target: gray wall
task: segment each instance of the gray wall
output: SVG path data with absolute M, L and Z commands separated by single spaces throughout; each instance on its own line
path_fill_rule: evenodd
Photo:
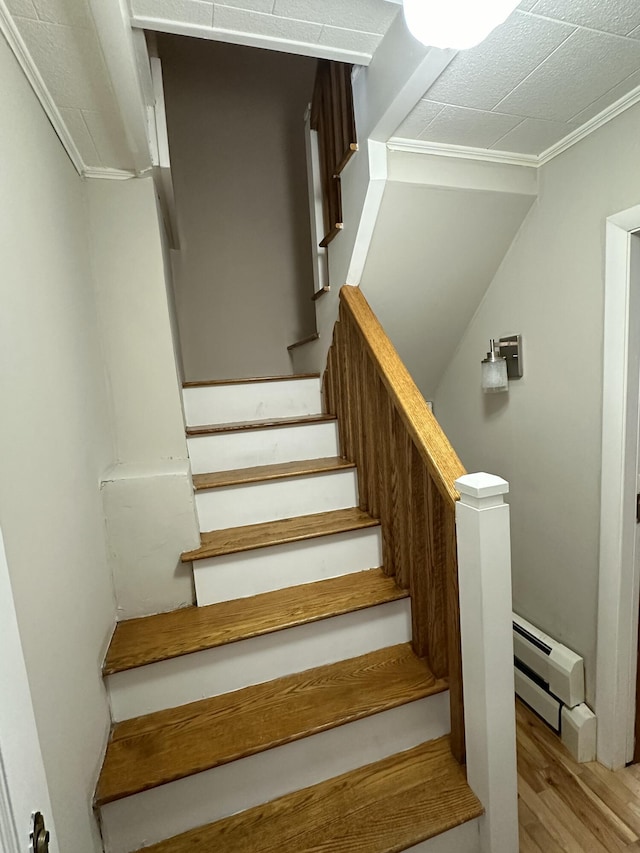
M 181 249 L 176 260 L 176 299 L 185 375 L 188 380 L 277 374 L 292 372 L 286 346 L 314 332 L 313 289 L 303 120 L 305 107 L 311 98 L 316 60 L 220 43 L 162 35 L 158 40 L 163 69 L 170 148 Z
M 639 107 L 632 108 L 542 168 L 539 197 L 497 273 L 447 369 L 435 396 L 435 412 L 468 470 L 483 470 L 503 476 L 511 483 L 514 610 L 586 657 L 588 700 L 594 700 L 600 495 L 604 252 L 606 216 L 636 205 L 640 199 L 640 172 L 638 168 Z M 480 362 L 486 352 L 489 338 L 520 332 L 524 338 L 524 378 L 510 384 L 509 395 L 483 396 L 480 387 Z
M 107 560 L 99 480 L 114 455 L 88 244 L 85 184 L 78 176 L 4 40 L 0 39 L 0 112 L 5 118 L 0 136 L 0 255 L 3 264 L 0 279 L 0 400 L 0 514 L 20 633 L 60 847 L 66 853 L 88 853 L 102 849 L 90 805 L 109 729 L 109 711 L 99 668 L 115 621 L 115 602 Z
M 388 181 L 360 286 L 426 399 L 432 400 L 443 372 L 533 201 L 533 196 L 514 193 L 430 186 Z

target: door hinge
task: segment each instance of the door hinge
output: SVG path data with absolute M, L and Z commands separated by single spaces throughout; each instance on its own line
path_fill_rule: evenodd
M 50 835 L 46 828 L 43 816 L 40 812 L 35 812 L 32 816 L 32 823 L 30 837 L 30 845 L 29 849 L 30 853 L 48 853 L 49 847 Z

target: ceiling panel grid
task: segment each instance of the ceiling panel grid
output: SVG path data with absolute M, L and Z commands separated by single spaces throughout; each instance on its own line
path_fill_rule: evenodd
M 640 3 L 636 0 L 523 0 L 518 9 L 479 46 L 459 53 L 396 132 L 394 137 L 442 145 L 480 149 L 537 157 L 640 87 Z

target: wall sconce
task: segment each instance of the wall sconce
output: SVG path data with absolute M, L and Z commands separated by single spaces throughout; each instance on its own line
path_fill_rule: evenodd
M 490 349 L 486 358 L 481 362 L 482 368 L 482 389 L 484 393 L 498 393 L 508 391 L 508 380 L 522 377 L 523 373 L 522 364 L 521 335 L 512 335 L 498 340 L 490 339 Z

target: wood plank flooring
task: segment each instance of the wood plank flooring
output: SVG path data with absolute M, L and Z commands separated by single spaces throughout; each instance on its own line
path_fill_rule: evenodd
M 201 533 L 201 544 L 200 548 L 184 553 L 181 559 L 186 562 L 304 540 L 328 535 L 377 526 L 380 522 L 358 508 L 349 508 L 302 516 L 292 518 Z
M 557 736 L 522 703 L 517 702 L 518 780 L 519 802 L 520 853 L 616 853 L 629 850 L 640 851 L 640 765 L 634 765 L 613 773 L 595 762 L 583 764 L 576 763 L 563 746 Z

